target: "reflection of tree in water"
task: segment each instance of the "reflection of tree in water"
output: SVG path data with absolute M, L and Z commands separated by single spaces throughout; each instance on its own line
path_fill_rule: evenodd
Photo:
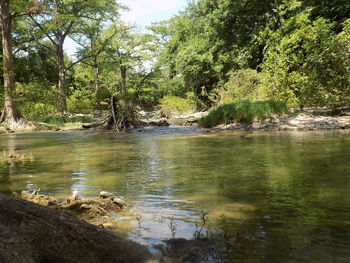
M 12 193 L 11 186 L 11 177 L 15 176 L 20 168 L 28 162 L 32 162 L 33 160 L 32 156 L 25 154 L 19 145 L 15 135 L 9 135 L 6 139 L 6 143 L 4 147 L 3 146 L 3 151 L 0 157 L 0 192 L 9 194 Z
M 6 147 L 4 147 L 3 152 L 0 158 L 0 167 L 1 171 L 0 180 L 0 191 L 6 193 L 11 193 L 10 187 L 11 181 L 10 182 L 10 177 L 14 175 L 16 171 L 16 165 L 17 161 L 16 154 L 16 141 L 12 135 L 11 134 L 6 141 Z
M 330 262 L 330 258 L 337 259 L 333 262 L 344 262 L 344 255 L 350 256 L 345 245 L 349 245 L 350 235 L 347 225 L 350 206 L 347 196 L 348 185 L 348 164 L 349 156 L 345 139 L 332 137 L 300 138 L 277 136 L 250 137 L 231 140 L 217 138 L 206 138 L 205 142 L 195 139 L 192 145 L 181 145 L 186 147 L 168 147 L 167 151 L 180 158 L 172 158 L 174 164 L 183 167 L 173 177 L 182 185 L 175 185 L 176 190 L 184 187 L 183 191 L 177 191 L 175 195 L 177 199 L 194 200 L 198 206 L 208 211 L 210 221 L 217 223 L 213 227 L 225 236 L 221 239 L 225 245 L 227 262 Z M 249 209 L 248 204 L 257 209 Z M 188 164 L 183 160 L 191 160 Z M 181 172 L 186 171 L 187 176 Z M 224 215 L 218 220 L 220 214 Z

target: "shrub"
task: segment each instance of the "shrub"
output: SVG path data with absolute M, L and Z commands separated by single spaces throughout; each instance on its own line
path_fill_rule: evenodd
M 185 114 L 194 111 L 196 107 L 196 103 L 190 98 L 183 98 L 175 96 L 167 95 L 161 101 L 161 106 L 160 104 L 161 112 L 161 116 L 168 118 L 178 114 Z
M 254 101 L 261 100 L 265 99 L 265 94 L 262 88 L 262 75 L 255 70 L 251 69 L 244 69 L 246 70 L 241 70 L 233 72 L 230 75 L 229 81 L 225 85 L 218 93 L 219 97 L 219 104 L 224 104 L 231 103 L 236 101 L 245 100 Z
M 21 105 L 21 111 L 25 117 L 31 119 L 39 117 L 41 117 L 49 115 L 56 113 L 58 109 L 53 105 L 46 104 L 42 103 L 28 102 Z
M 58 109 L 57 97 L 55 91 L 55 87 L 51 86 L 51 82 L 39 80 L 34 79 L 34 80 L 28 83 L 16 83 L 18 97 L 17 97 L 20 108 L 21 113 L 26 117 L 31 119 L 33 118 L 40 117 L 56 113 Z
M 67 103 L 68 111 L 74 113 L 90 114 L 95 108 L 95 100 L 92 99 L 93 96 L 91 91 L 87 89 L 77 89 L 72 92 L 72 95 L 67 98 Z
M 204 117 L 199 120 L 199 126 L 204 127 L 212 127 L 221 124 L 226 124 L 234 122 L 252 123 L 255 119 L 256 120 L 262 121 L 274 114 L 281 114 L 287 112 L 287 107 L 285 103 L 271 100 L 265 101 L 261 101 L 251 102 L 247 100 L 244 100 L 233 103 L 227 104 L 222 105 L 211 111 L 208 115 Z

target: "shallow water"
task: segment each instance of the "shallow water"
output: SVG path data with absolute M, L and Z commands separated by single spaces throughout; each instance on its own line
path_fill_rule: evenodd
M 145 244 L 156 244 L 173 236 L 169 224 L 173 223 L 175 237 L 192 238 L 201 221 L 201 209 L 209 218 L 203 233 L 208 232 L 223 243 L 225 262 L 350 262 L 350 132 L 338 132 L 228 133 L 210 133 L 194 128 L 171 127 L 151 129 L 129 134 L 74 132 L 56 132 L 0 135 L 0 146 L 7 155 L 20 156 L 7 163 L 0 163 L 0 192 L 9 194 L 14 191 L 41 189 L 42 193 L 58 196 L 70 194 L 74 190 L 78 190 L 84 197 L 95 196 L 102 190 L 113 192 L 124 197 L 135 205 L 140 223 L 134 218 L 121 218 L 131 228 L 127 235 L 131 238 Z

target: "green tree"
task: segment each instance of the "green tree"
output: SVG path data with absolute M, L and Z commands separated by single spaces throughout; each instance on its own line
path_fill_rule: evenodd
M 107 47 L 108 61 L 111 65 L 118 67 L 118 69 L 120 76 L 120 87 L 119 92 L 122 94 L 126 94 L 127 90 L 127 80 L 128 72 L 131 68 L 132 70 L 141 72 L 143 68 L 146 61 L 151 59 L 152 49 L 153 47 L 152 42 L 154 38 L 148 34 L 139 34 L 134 32 L 134 28 L 123 24 L 120 24 L 117 29 L 113 29 L 113 30 L 106 34 L 108 38 L 110 34 L 113 35 Z M 115 30 L 119 33 L 115 34 Z
M 169 37 L 165 51 L 161 56 L 161 60 L 167 63 L 170 78 L 182 77 L 188 91 L 194 91 L 197 96 L 203 101 L 209 104 L 211 103 L 210 96 L 212 91 L 227 81 L 229 72 L 250 67 L 254 69 L 258 68 L 263 59 L 263 53 L 265 42 L 257 38 L 259 33 L 275 16 L 274 10 L 278 1 L 266 0 L 255 0 L 231 1 L 227 0 L 219 1 L 201 0 L 197 2 L 190 2 L 184 12 L 169 21 L 170 27 L 167 31 L 163 29 L 163 33 L 168 31 Z M 157 25 L 156 30 L 161 33 L 160 25 Z
M 64 43 L 68 36 L 73 35 L 81 34 L 84 27 L 89 21 L 98 20 L 105 21 L 117 16 L 119 7 L 115 1 L 102 0 L 71 0 L 67 1 L 49 0 L 42 0 L 46 8 L 44 15 L 34 15 L 30 16 L 33 23 L 33 28 L 42 34 L 42 39 L 47 39 L 52 43 L 53 48 L 46 45 L 47 49 L 56 54 L 58 70 L 58 86 L 60 107 L 62 112 L 67 111 L 66 94 L 66 72 L 81 60 L 79 60 L 74 62 L 67 67 L 64 54 Z M 40 45 L 44 45 L 41 41 Z
M 349 99 L 349 89 L 350 85 L 349 78 L 349 57 L 348 52 L 349 44 L 344 38 L 348 30 L 346 24 L 343 32 L 337 35 L 334 30 L 335 24 L 323 18 L 319 18 L 313 21 L 311 19 L 311 10 L 303 7 L 301 1 L 287 1 L 279 7 L 279 12 L 281 24 L 279 29 L 274 31 L 269 29 L 267 35 L 271 36 L 267 45 L 264 65 L 265 79 L 265 84 L 271 97 L 276 99 L 288 101 L 292 105 L 297 105 L 301 107 L 310 106 L 326 105 L 336 107 L 344 105 Z
M 14 65 L 14 59 L 12 47 L 12 27 L 14 19 L 25 15 L 29 15 L 35 13 L 41 12 L 40 4 L 36 1 L 34 1 L 35 5 L 30 8 L 28 8 L 29 3 L 24 1 L 16 0 L 18 1 L 13 1 L 11 5 L 9 0 L 1 0 L 0 5 L 0 17 L 2 32 L 2 46 L 4 86 L 4 106 L 3 111 L 1 115 L 0 122 L 8 125 L 13 128 L 17 128 L 18 125 L 23 117 L 19 110 L 16 100 L 16 91 Z

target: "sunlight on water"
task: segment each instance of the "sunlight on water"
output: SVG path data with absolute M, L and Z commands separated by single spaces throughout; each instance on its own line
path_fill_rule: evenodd
M 350 230 L 350 132 L 300 132 L 266 133 L 231 132 L 213 133 L 194 128 L 171 127 L 136 131 L 129 134 L 74 132 L 40 133 L 0 135 L 0 145 L 3 156 L 0 163 L 0 192 L 9 194 L 15 191 L 41 189 L 42 193 L 58 196 L 68 195 L 76 189 L 85 197 L 95 196 L 102 190 L 113 192 L 124 197 L 135 205 L 135 215 L 140 216 L 120 215 L 120 231 L 131 238 L 145 244 L 156 244 L 172 236 L 169 226 L 171 220 L 176 226 L 176 236 L 190 239 L 200 224 L 201 210 L 208 214 L 208 227 L 220 236 L 226 247 L 226 262 L 350 262 Z

